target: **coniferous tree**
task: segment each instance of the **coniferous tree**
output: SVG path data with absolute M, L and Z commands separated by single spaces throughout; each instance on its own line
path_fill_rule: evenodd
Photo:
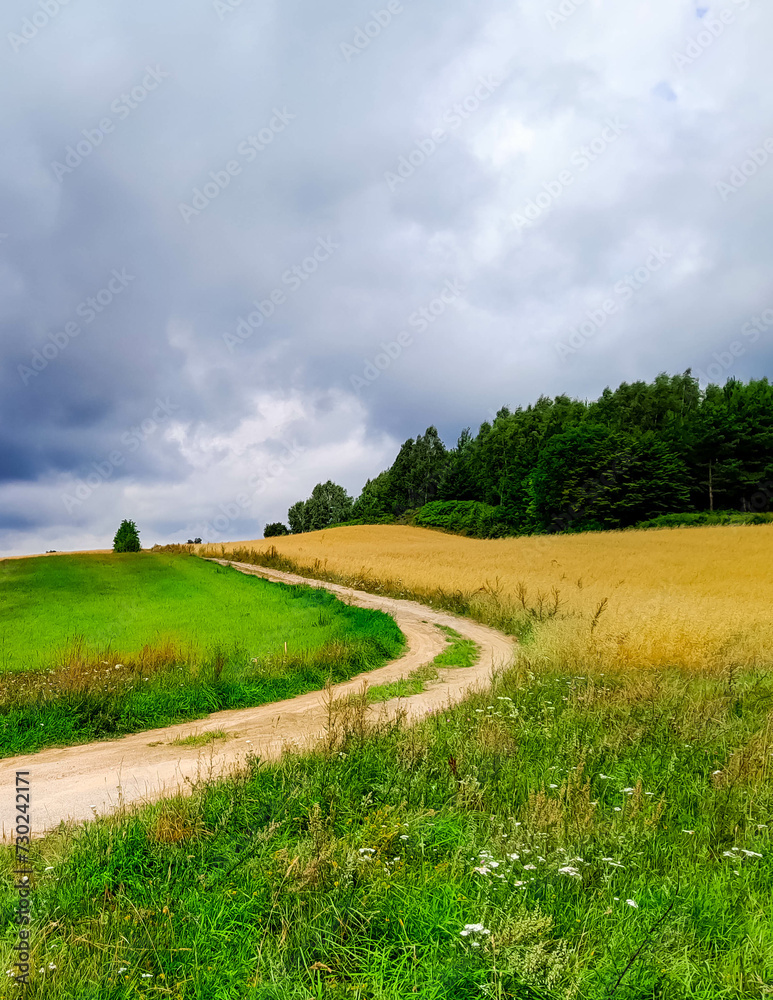
M 139 552 L 141 549 L 138 529 L 134 521 L 125 519 L 121 523 L 114 537 L 113 548 L 113 552 Z

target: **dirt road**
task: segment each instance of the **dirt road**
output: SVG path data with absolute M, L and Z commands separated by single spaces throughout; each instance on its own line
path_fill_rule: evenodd
M 232 769 L 251 751 L 264 760 L 276 759 L 285 747 L 310 747 L 324 735 L 327 717 L 323 693 L 316 691 L 288 700 L 253 708 L 220 712 L 201 719 L 103 742 L 52 750 L 0 760 L 0 831 L 4 839 L 12 835 L 15 771 L 29 771 L 33 836 L 54 829 L 61 821 L 80 821 L 111 812 L 121 805 L 138 804 L 190 788 L 190 781 L 200 775 L 216 776 Z M 396 600 L 246 564 L 231 563 L 237 570 L 278 582 L 320 585 L 353 605 L 390 612 L 407 638 L 408 652 L 399 659 L 333 688 L 336 699 L 363 687 L 397 680 L 429 661 L 445 648 L 446 638 L 436 625 L 450 626 L 479 644 L 482 653 L 475 667 L 441 670 L 439 679 L 421 694 L 373 707 L 372 712 L 405 710 L 409 720 L 416 720 L 462 698 L 472 688 L 485 685 L 494 669 L 507 665 L 512 657 L 514 640 L 486 626 L 408 601 Z M 170 746 L 170 740 L 213 730 L 225 732 L 229 739 L 216 741 L 203 748 Z

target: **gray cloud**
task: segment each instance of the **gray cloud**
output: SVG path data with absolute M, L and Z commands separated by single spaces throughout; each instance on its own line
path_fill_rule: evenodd
M 544 392 L 594 396 L 608 384 L 687 368 L 707 373 L 752 318 L 773 307 L 770 282 L 773 156 L 762 162 L 773 127 L 768 40 L 773 14 L 757 2 L 723 0 L 703 8 L 659 2 L 633 10 L 588 0 L 558 21 L 544 3 L 417 4 L 369 5 L 347 0 L 328 10 L 304 0 L 291 3 L 105 4 L 50 0 L 3 13 L 4 146 L 0 166 L 0 552 L 108 545 L 122 516 L 137 519 L 146 542 L 185 539 L 193 526 L 228 517 L 222 537 L 255 536 L 321 479 L 335 478 L 353 492 L 393 459 L 399 442 L 434 422 L 450 444 L 464 425 L 476 425 L 502 404 L 528 403 Z M 646 259 L 652 246 L 666 248 L 672 257 L 569 354 L 556 351 Z M 770 375 L 771 343 L 767 328 L 722 374 Z M 461 281 L 465 290 L 425 330 L 412 316 L 435 299 L 447 281 Z M 351 381 L 404 331 L 411 339 L 372 382 L 357 391 Z M 321 240 L 339 244 L 326 259 L 305 266 Z M 609 118 L 626 124 L 614 142 L 599 142 Z M 530 201 L 538 212 L 526 227 L 512 220 Z M 227 342 L 251 314 L 248 337 Z M 482 99 L 481 78 L 497 82 Z

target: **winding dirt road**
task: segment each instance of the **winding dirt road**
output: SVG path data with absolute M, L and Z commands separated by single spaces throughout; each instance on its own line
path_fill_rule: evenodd
M 218 712 L 201 719 L 98 743 L 62 748 L 0 760 L 0 831 L 4 839 L 11 837 L 14 824 L 14 788 L 16 771 L 29 771 L 33 836 L 39 836 L 66 821 L 78 822 L 115 811 L 118 807 L 139 804 L 189 789 L 197 777 L 216 777 L 234 769 L 251 751 L 264 760 L 276 759 L 286 747 L 310 748 L 324 735 L 328 717 L 322 692 L 316 691 L 284 701 L 252 708 Z M 366 687 L 399 679 L 434 658 L 446 645 L 446 637 L 436 626 L 445 625 L 480 644 L 481 654 L 475 667 L 440 670 L 438 680 L 421 694 L 372 707 L 371 712 L 405 712 L 411 722 L 460 700 L 471 689 L 485 686 L 494 671 L 507 665 L 513 656 L 514 640 L 489 627 L 409 601 L 393 599 L 247 564 L 230 563 L 235 569 L 276 582 L 322 586 L 350 604 L 390 612 L 407 638 L 407 652 L 399 659 L 333 688 L 335 699 Z M 201 748 L 168 745 L 171 740 L 218 729 L 228 735 Z

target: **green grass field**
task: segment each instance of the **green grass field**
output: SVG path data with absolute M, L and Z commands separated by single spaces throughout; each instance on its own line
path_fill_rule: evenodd
M 50 666 L 68 642 L 82 637 L 87 651 L 100 654 L 109 647 L 117 654 L 128 656 L 146 645 L 159 646 L 169 643 L 196 656 L 215 646 L 242 646 L 254 656 L 283 649 L 284 640 L 294 649 L 319 649 L 332 635 L 340 633 L 342 619 L 318 627 L 319 605 L 295 599 L 292 590 L 193 557 L 147 553 L 43 557 L 0 562 L 0 669 L 7 671 Z
M 338 682 L 399 656 L 404 640 L 392 618 L 384 613 L 349 607 L 322 589 L 274 584 L 191 556 L 146 553 L 68 556 L 0 561 L 0 756 L 139 731 L 206 715 L 212 711 L 263 704 L 322 687 L 329 677 Z
M 413 996 L 426 1000 L 754 1000 L 773 994 L 771 716 L 773 684 L 770 674 L 706 678 L 677 673 L 593 677 L 515 669 L 500 677 L 492 690 L 411 728 L 383 721 L 369 731 L 348 714 L 335 724 L 323 750 L 264 766 L 257 760 L 237 779 L 195 786 L 192 796 L 157 803 L 135 816 L 102 820 L 33 844 L 33 979 L 25 994 L 30 1000 L 133 1000 L 137 998 L 287 1000 L 400 1000 Z M 1 853 L 4 958 L 11 969 L 13 906 L 12 854 Z M 20 995 L 10 978 L 0 985 L 1 998 Z

